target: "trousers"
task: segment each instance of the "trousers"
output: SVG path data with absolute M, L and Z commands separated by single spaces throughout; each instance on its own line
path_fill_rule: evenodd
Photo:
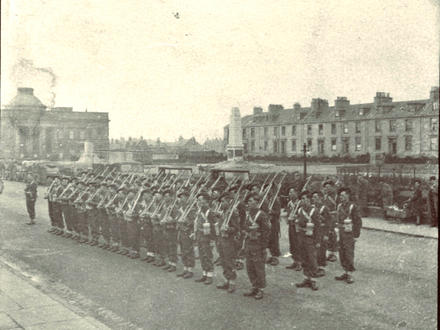
M 355 271 L 354 262 L 354 252 L 355 244 L 354 237 L 352 232 L 346 232 L 341 229 L 339 236 L 339 256 L 341 265 L 344 270 L 351 272 Z
M 188 267 L 193 268 L 195 265 L 195 261 L 194 246 L 193 241 L 190 237 L 190 232 L 182 230 L 180 230 L 179 233 L 179 241 L 182 257 L 182 262 L 185 267 Z
M 177 263 L 177 232 L 176 228 L 166 228 L 164 231 L 166 250 L 166 256 L 168 257 L 168 261 L 173 263 Z
M 305 236 L 302 240 L 301 250 L 302 252 L 302 260 L 303 272 L 305 276 L 309 277 L 313 277 L 316 273 L 318 269 L 317 258 L 317 250 L 315 241 L 310 237 Z
M 236 246 L 235 248 L 236 243 L 233 237 L 229 238 L 230 237 L 220 237 L 218 240 L 218 250 L 220 257 L 224 277 L 228 280 L 235 280 L 237 276 L 235 267 L 236 251 Z
M 246 249 L 246 268 L 249 280 L 254 288 L 262 289 L 266 287 L 265 270 L 266 253 L 266 249 L 261 247 L 262 248 L 258 248 Z
M 280 226 L 279 217 L 276 217 L 272 216 L 271 219 L 271 229 L 269 241 L 269 250 L 271 254 L 272 257 L 278 257 L 281 255 L 280 250 L 279 242 Z
M 205 235 L 201 234 L 199 234 L 197 239 L 197 243 L 199 251 L 199 254 L 201 266 L 203 271 L 208 272 L 212 272 L 214 267 L 213 264 L 213 253 L 211 245 L 211 241 L 209 237 L 205 237 Z
M 27 211 L 31 220 L 34 220 L 35 218 L 35 200 L 34 200 L 27 198 L 26 201 L 26 205 Z

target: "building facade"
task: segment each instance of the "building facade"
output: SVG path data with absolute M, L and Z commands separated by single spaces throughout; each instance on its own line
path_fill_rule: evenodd
M 388 154 L 401 157 L 412 156 L 422 156 L 438 157 L 439 121 L 439 87 L 432 87 L 429 99 L 394 102 L 388 93 L 377 92 L 372 103 L 352 105 L 346 97 L 337 97 L 334 106 L 329 106 L 328 101 L 323 99 L 313 99 L 310 107 L 303 108 L 298 102 L 289 110 L 280 105 L 270 105 L 266 113 L 261 107 L 254 107 L 252 115 L 242 117 L 242 131 L 246 154 L 253 156 L 267 156 L 271 155 L 288 156 L 302 155 L 304 142 L 310 155 L 319 156 L 349 156 L 354 157 L 367 154 L 376 158 L 379 155 Z M 224 139 L 228 140 L 229 126 L 225 126 L 224 131 Z
M 70 107 L 57 107 L 49 109 L 34 95 L 32 88 L 18 88 L 18 94 L 1 110 L 0 123 L 0 157 L 16 159 L 44 159 L 73 160 L 77 159 L 83 150 L 85 141 L 93 142 L 95 151 L 109 149 L 109 124 L 108 113 L 102 112 L 76 112 Z

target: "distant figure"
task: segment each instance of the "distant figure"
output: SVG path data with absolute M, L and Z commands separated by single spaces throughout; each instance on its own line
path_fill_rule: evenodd
M 438 182 L 436 176 L 431 176 L 429 182 L 428 203 L 428 207 L 430 219 L 430 223 L 432 227 L 434 227 L 439 224 L 438 223 Z
M 392 205 L 393 203 L 393 190 L 391 186 L 392 185 L 390 185 L 384 181 L 383 180 L 381 187 L 382 202 L 383 208 L 385 208 Z
M 1 177 L 0 178 L 0 195 L 2 193 L 4 188 L 4 184 Z
M 35 224 L 35 203 L 37 196 L 37 184 L 32 174 L 28 174 L 27 179 L 26 188 L 25 186 L 26 205 L 30 220 L 30 221 L 26 224 L 31 225 Z
M 416 225 L 420 225 L 421 224 L 423 209 L 421 183 L 419 179 L 416 179 L 414 185 L 414 191 L 412 196 L 409 200 L 411 211 L 412 209 L 412 213 L 416 218 Z

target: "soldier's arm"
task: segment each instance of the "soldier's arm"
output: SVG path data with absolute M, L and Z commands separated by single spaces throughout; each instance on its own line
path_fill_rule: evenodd
M 356 205 L 355 204 L 352 210 L 352 216 L 351 214 L 353 225 L 353 234 L 355 238 L 358 238 L 360 236 L 360 232 L 362 225 L 362 220 L 360 214 L 359 209 Z

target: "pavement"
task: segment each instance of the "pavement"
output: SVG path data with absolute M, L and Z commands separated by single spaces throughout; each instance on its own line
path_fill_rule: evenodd
M 0 261 L 0 329 L 30 329 L 34 330 L 41 329 L 49 330 L 72 329 L 72 330 L 81 329 L 91 330 L 98 329 L 110 329 L 100 322 L 88 316 L 82 316 L 66 306 L 67 304 L 62 302 L 58 296 L 56 300 L 41 291 L 30 283 L 6 264 Z
M 399 221 L 379 218 L 369 217 L 363 217 L 362 220 L 363 224 L 362 229 L 373 230 L 398 234 L 416 237 L 429 238 L 434 239 L 438 239 L 438 227 L 431 227 L 430 225 L 424 224 L 418 226 L 413 223 L 403 223 Z

